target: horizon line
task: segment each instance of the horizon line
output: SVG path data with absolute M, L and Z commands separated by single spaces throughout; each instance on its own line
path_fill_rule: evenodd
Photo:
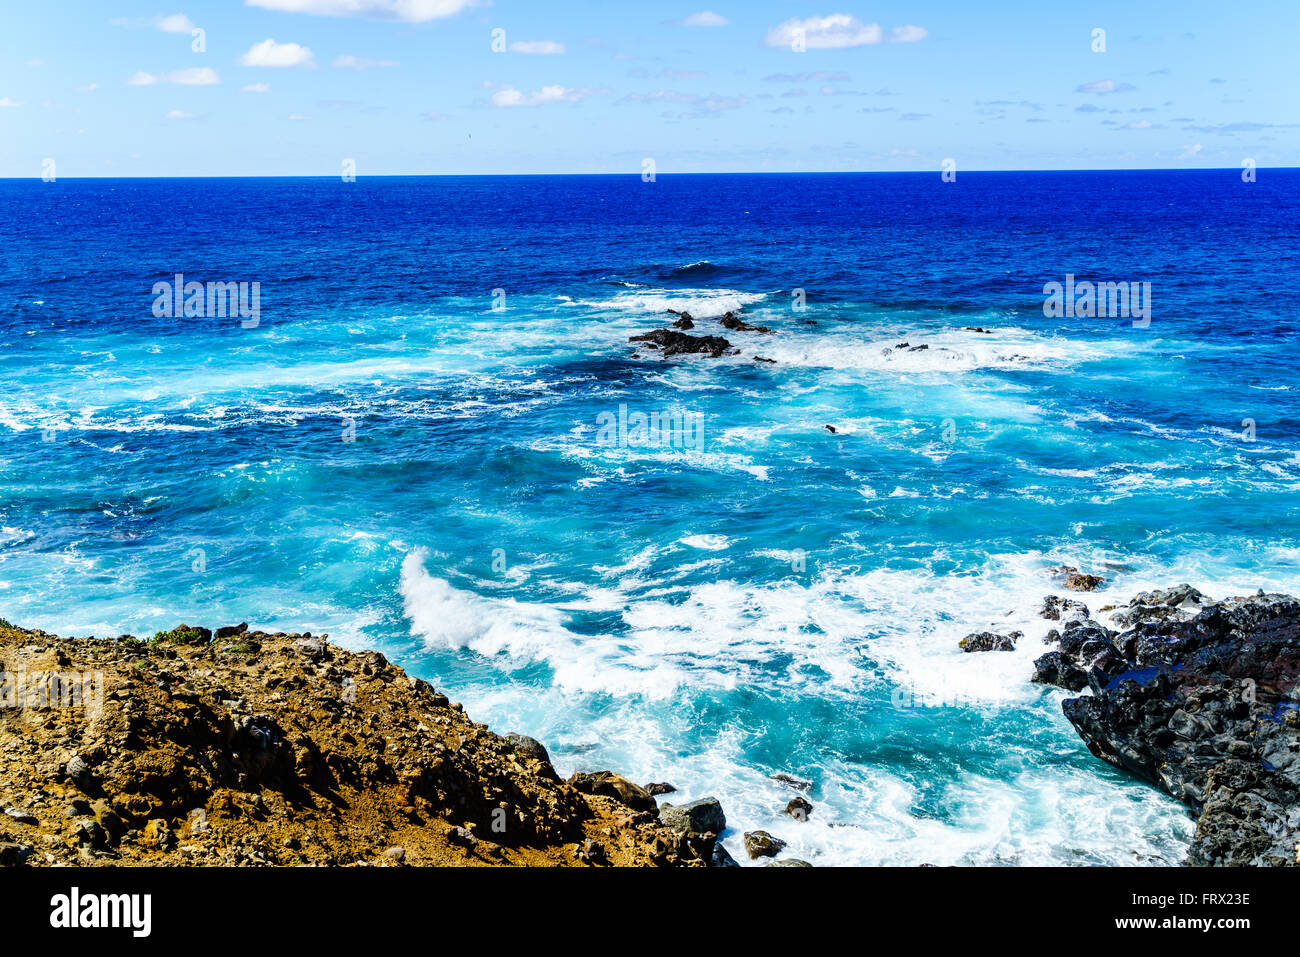
M 712 176 L 779 176 L 802 175 L 816 176 L 895 175 L 931 175 L 944 173 L 942 167 L 924 170 L 773 170 L 656 172 L 655 177 Z M 643 177 L 640 171 L 623 172 L 473 173 L 379 173 L 355 174 L 355 179 L 438 178 L 603 177 Z M 56 180 L 125 180 L 296 179 L 340 179 L 340 174 L 295 173 L 291 174 L 269 174 L 147 175 L 143 174 L 58 176 Z M 1166 172 L 1188 173 L 1205 172 L 1240 172 L 1241 166 L 1220 167 L 1134 167 L 1073 169 L 1069 168 L 971 169 L 953 171 L 962 175 L 1004 173 L 1117 173 Z M 40 173 L 28 176 L 0 176 L 0 182 L 43 181 Z M 1257 170 L 1284 171 L 1300 170 L 1300 166 L 1256 166 Z

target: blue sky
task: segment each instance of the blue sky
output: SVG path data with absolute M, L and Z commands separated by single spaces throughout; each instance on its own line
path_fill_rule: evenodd
M 344 158 L 355 160 L 357 174 L 639 172 L 650 157 L 660 173 L 712 171 L 938 170 L 949 157 L 961 169 L 1028 169 L 1238 167 L 1247 156 L 1261 166 L 1300 166 L 1300 101 L 1295 74 L 1300 5 L 1296 0 L 1064 3 L 1014 0 L 859 3 L 840 0 L 708 0 L 698 3 L 561 0 L 189 0 L 88 0 L 10 3 L 0 15 L 0 176 L 39 176 L 43 159 L 54 158 L 59 176 L 339 175 Z M 1094 51 L 1096 29 L 1104 30 L 1105 52 Z

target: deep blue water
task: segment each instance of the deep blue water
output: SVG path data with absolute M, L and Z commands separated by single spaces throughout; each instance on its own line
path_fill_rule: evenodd
M 1229 170 L 1173 172 L 921 174 L 434 178 L 0 181 L 0 616 L 65 634 L 147 634 L 183 621 L 325 632 L 351 647 L 378 647 L 493 725 L 542 738 L 562 772 L 603 767 L 723 799 L 734 832 L 765 827 L 813 863 L 1177 862 L 1193 827 L 1182 806 L 1091 758 L 1060 714 L 1060 694 L 1027 683 L 1047 623 L 1034 615 L 1060 561 L 1107 575 L 1093 608 L 1184 579 L 1216 597 L 1261 587 L 1295 591 L 1300 557 L 1300 444 L 1296 291 L 1300 249 L 1300 171 L 1262 170 L 1254 184 Z M 260 320 L 154 316 L 154 284 L 179 273 L 188 280 L 260 282 Z M 1151 320 L 1045 317 L 1043 286 L 1078 279 L 1151 283 Z M 635 354 L 627 338 L 666 324 L 668 307 L 691 311 L 699 334 L 725 334 L 741 353 L 716 359 Z M 607 443 L 598 427 L 624 413 L 678 412 L 701 427 L 685 447 Z M 1027 632 L 1014 654 L 962 655 L 956 641 L 986 627 Z M 800 824 L 780 813 L 792 793 L 768 778 L 781 771 L 814 781 L 812 819 Z M 712 317 L 739 308 L 773 335 L 725 331 Z

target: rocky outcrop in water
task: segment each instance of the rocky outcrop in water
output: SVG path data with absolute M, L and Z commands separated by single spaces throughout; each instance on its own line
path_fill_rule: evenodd
M 645 343 L 658 347 L 665 358 L 683 354 L 704 354 L 714 358 L 720 357 L 731 349 L 731 344 L 727 339 L 716 336 L 695 336 L 671 329 L 657 329 L 641 335 L 630 337 L 628 341 Z
M 739 331 L 754 332 L 766 334 L 772 334 L 773 330 L 764 326 L 753 326 L 747 323 L 733 312 L 729 311 L 722 316 L 718 320 L 721 325 L 725 328 L 732 331 Z
M 1035 680 L 1073 690 L 1088 688 L 1091 694 L 1064 700 L 1063 711 L 1094 755 L 1167 791 L 1199 812 L 1198 828 L 1186 862 L 1195 865 L 1296 865 L 1300 823 L 1300 601 L 1287 595 L 1259 593 L 1252 597 L 1213 602 L 1188 585 L 1140 595 L 1111 617 L 1124 630 L 1114 631 L 1081 614 L 1067 620 L 1056 637 L 1060 647 L 1035 661 Z M 1049 599 L 1046 610 L 1061 609 Z

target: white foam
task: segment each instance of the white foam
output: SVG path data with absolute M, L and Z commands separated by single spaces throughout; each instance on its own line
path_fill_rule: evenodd
M 714 551 L 722 550 L 729 547 L 730 541 L 726 536 L 718 534 L 701 534 L 681 537 L 678 541 L 692 548 Z
M 724 315 L 728 311 L 734 312 L 762 301 L 768 294 L 726 289 L 713 289 L 701 288 L 673 290 L 653 287 L 642 287 L 618 293 L 611 297 L 598 300 L 579 300 L 575 305 L 598 309 L 610 309 L 625 313 L 645 314 L 659 316 L 671 310 L 690 313 L 694 318 L 712 318 Z

